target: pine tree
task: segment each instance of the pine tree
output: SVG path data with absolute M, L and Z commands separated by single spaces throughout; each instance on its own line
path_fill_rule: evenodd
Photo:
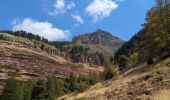
M 72 93 L 73 92 L 77 90 L 77 76 L 72 72 L 69 77 L 69 89 Z
M 36 99 L 41 100 L 45 100 L 46 98 L 46 82 L 43 80 L 38 80 L 36 83 L 35 87 L 33 89 L 32 95 L 32 99 L 38 100 Z
M 6 86 L 2 94 L 1 95 L 0 99 L 3 100 L 23 100 L 23 86 L 22 82 L 20 82 L 17 80 L 13 78 L 9 79 L 8 79 L 6 83 Z
M 65 84 L 64 79 L 60 79 L 56 78 L 55 82 L 55 86 L 56 90 L 55 88 L 56 92 L 57 93 L 55 93 L 57 97 L 63 95 L 64 93 L 64 87 L 65 89 L 64 84 Z
M 47 81 L 47 99 L 45 100 L 55 100 L 55 88 L 56 90 L 55 85 L 55 77 L 53 76 L 48 76 Z
M 35 84 L 35 82 L 31 80 L 27 82 L 25 82 L 24 87 L 24 99 L 22 100 L 31 100 L 31 99 L 33 88 Z

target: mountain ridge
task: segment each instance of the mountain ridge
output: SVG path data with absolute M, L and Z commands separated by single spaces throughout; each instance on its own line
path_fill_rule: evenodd
M 92 64 L 104 66 L 106 63 L 106 59 L 107 61 L 109 60 L 104 58 L 110 58 L 114 56 L 114 52 L 119 48 L 120 48 L 123 43 L 123 41 L 116 37 L 111 35 L 110 33 L 102 30 L 98 30 L 94 32 L 90 32 L 87 34 L 74 37 L 72 42 L 63 41 L 63 42 L 52 41 L 48 41 L 48 39 L 35 35 L 31 33 L 27 33 L 27 32 L 20 30 L 22 31 L 11 32 L 13 31 L 0 31 L 3 32 L 8 33 L 12 35 L 17 35 L 15 36 L 27 38 L 31 40 L 33 39 L 34 40 L 40 41 L 55 47 L 55 48 L 44 47 L 44 43 L 40 46 L 38 48 L 48 52 L 48 53 L 55 54 L 59 56 L 61 56 L 73 62 L 78 63 L 83 63 L 83 62 Z M 90 39 L 86 40 L 90 42 L 84 44 L 73 40 L 77 37 L 83 37 L 87 38 L 92 36 L 96 41 L 90 41 Z
M 124 41 L 117 37 L 112 35 L 112 34 L 106 31 L 99 29 L 94 32 L 87 33 L 74 37 L 72 41 L 74 43 L 78 43 L 83 45 L 84 44 L 91 44 L 89 45 L 94 44 L 99 45 L 101 46 L 106 48 L 104 49 L 108 49 L 107 52 L 110 53 L 113 57 L 114 55 L 114 54 L 121 46 L 125 41 Z

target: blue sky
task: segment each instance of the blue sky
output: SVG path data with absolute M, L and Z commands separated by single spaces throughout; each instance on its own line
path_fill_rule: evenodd
M 34 33 L 47 38 L 50 40 L 71 40 L 73 36 L 85 33 L 92 32 L 98 29 L 102 29 L 107 31 L 120 38 L 124 40 L 128 40 L 136 33 L 141 29 L 141 25 L 145 20 L 146 13 L 150 8 L 154 6 L 154 0 L 0 0 L 0 10 L 1 14 L 0 19 L 0 29 L 3 30 L 9 29 L 10 30 L 23 30 Z

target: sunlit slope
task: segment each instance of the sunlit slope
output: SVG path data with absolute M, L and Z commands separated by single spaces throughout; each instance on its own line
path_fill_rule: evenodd
M 74 72 L 78 74 L 86 75 L 88 74 L 90 70 L 97 71 L 99 71 L 104 70 L 100 67 L 95 66 L 91 67 L 90 65 L 86 64 L 77 63 L 77 64 L 71 62 L 62 57 L 57 55 L 57 52 L 59 52 L 59 50 L 53 46 L 47 44 L 39 41 L 34 40 L 30 40 L 25 38 L 18 37 L 11 35 L 3 33 L 0 33 L 0 71 L 1 71 L 0 75 L 0 79 L 6 79 L 10 77 L 17 77 L 24 80 L 31 79 L 39 78 L 40 77 L 44 77 L 50 74 L 54 74 L 56 77 L 60 77 L 63 78 L 70 74 L 70 72 Z M 42 44 L 44 49 L 42 50 L 41 48 Z
M 139 67 L 138 69 L 134 69 L 134 71 L 130 71 L 126 76 L 122 75 L 121 75 L 114 79 L 103 82 L 91 87 L 91 88 L 84 92 L 79 94 L 72 94 L 64 96 L 58 99 L 60 100 L 64 99 L 65 100 L 108 100 L 139 100 L 146 100 L 144 99 L 151 100 L 163 100 L 162 98 L 166 98 L 164 100 L 168 100 L 167 98 L 169 97 L 170 93 L 170 58 L 169 58 L 156 64 L 147 66 Z

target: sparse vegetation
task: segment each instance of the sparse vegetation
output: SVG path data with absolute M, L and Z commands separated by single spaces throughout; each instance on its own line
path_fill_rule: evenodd
M 111 79 L 112 78 L 117 75 L 117 72 L 113 67 L 109 66 L 105 68 L 104 74 L 105 80 Z

